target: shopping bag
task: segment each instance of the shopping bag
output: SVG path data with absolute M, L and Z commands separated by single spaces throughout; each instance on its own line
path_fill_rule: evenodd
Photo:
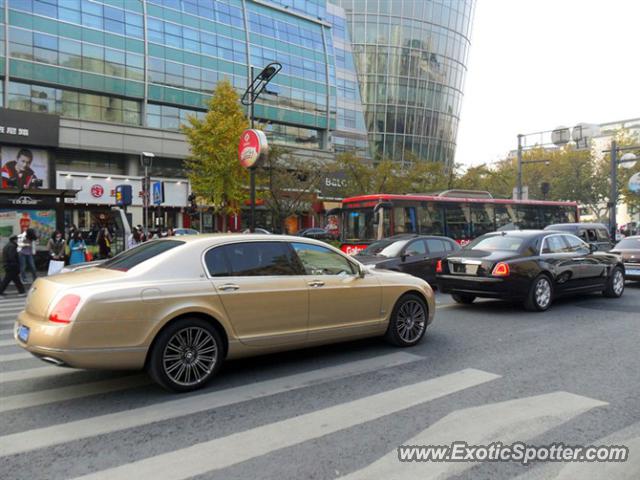
M 64 266 L 64 261 L 50 260 L 48 268 L 48 275 L 54 275 L 60 272 Z

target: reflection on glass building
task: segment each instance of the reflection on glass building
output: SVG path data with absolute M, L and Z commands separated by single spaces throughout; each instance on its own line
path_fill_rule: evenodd
M 401 163 L 417 159 L 442 162 L 451 165 L 453 161 L 470 41 L 470 34 L 474 4 L 473 0 L 329 0 L 344 8 L 347 15 L 371 148 L 374 155 L 388 158 Z
M 8 36 L 11 64 L 6 99 L 7 107 L 59 114 L 66 117 L 176 130 L 189 114 L 202 115 L 210 93 L 221 78 L 228 78 L 240 93 L 246 88 L 250 64 L 259 69 L 273 61 L 281 62 L 283 69 L 269 87 L 270 94 L 263 95 L 256 106 L 255 117 L 268 124 L 268 134 L 281 143 L 325 149 L 331 146 L 331 131 L 344 128 L 346 133 L 363 134 L 364 128 L 353 111 L 357 88 L 345 89 L 343 77 L 336 76 L 336 52 L 331 24 L 327 22 L 326 0 L 280 0 L 269 2 L 234 0 L 0 0 L 0 4 L 8 3 Z M 347 43 L 343 13 L 332 7 L 332 16 L 342 22 L 337 39 L 340 45 Z M 2 58 L 0 65 L 3 74 L 6 62 Z M 5 42 L 2 28 L 0 42 Z
M 272 142 L 292 147 L 299 157 L 332 160 L 335 151 L 356 149 L 368 156 L 368 141 L 344 10 L 323 0 L 0 0 L 0 108 L 61 116 L 58 147 L 45 146 L 53 171 L 65 171 L 64 179 L 53 172 L 49 183 L 63 187 L 92 179 L 96 185 L 87 185 L 98 195 L 86 205 L 112 203 L 106 174 L 122 175 L 123 180 L 139 174 L 138 158 L 142 150 L 156 154 L 151 173 L 159 177 L 184 179 L 183 161 L 189 150 L 178 128 L 192 115 L 204 116 L 211 92 L 221 79 L 229 79 L 240 95 L 248 85 L 252 65 L 257 73 L 270 62 L 278 61 L 283 67 L 256 103 L 254 116 Z M 98 182 L 97 173 L 106 175 Z M 186 196 L 180 205 L 186 206 Z

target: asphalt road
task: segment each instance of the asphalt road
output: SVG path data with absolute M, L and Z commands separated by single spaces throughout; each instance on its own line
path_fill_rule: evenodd
M 202 392 L 177 396 L 162 391 L 141 373 L 91 372 L 54 368 L 27 356 L 12 343 L 12 321 L 24 300 L 9 296 L 0 302 L 0 479 L 124 478 L 299 479 L 455 478 L 460 479 L 640 479 L 640 284 L 628 284 L 623 298 L 614 300 L 595 295 L 558 300 L 547 313 L 528 313 L 518 306 L 496 301 L 481 301 L 469 306 L 453 305 L 448 296 L 438 295 L 437 317 L 420 346 L 400 351 L 376 339 L 233 362 Z M 477 444 L 525 442 L 536 446 L 560 442 L 566 445 L 614 444 L 630 446 L 631 458 L 625 463 L 592 464 L 539 462 L 526 467 L 516 463 L 427 462 L 399 463 L 396 449 L 400 445 L 446 444 L 457 440 Z

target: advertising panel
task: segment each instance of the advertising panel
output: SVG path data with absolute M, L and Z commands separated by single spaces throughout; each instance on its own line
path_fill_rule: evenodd
M 0 156 L 1 188 L 23 188 L 27 189 L 40 188 L 48 188 L 49 170 L 48 154 L 46 150 L 18 147 L 3 146 L 0 150 Z
M 5 245 L 11 235 L 17 235 L 29 228 L 33 228 L 37 233 L 39 238 L 38 243 L 38 249 L 45 249 L 48 241 L 55 230 L 56 226 L 56 215 L 54 210 L 22 210 L 0 209 L 0 247 Z

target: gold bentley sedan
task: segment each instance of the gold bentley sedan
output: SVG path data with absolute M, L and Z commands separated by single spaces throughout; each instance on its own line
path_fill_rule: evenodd
M 366 269 L 361 263 L 322 242 L 298 237 L 224 234 L 161 239 L 142 244 L 92 268 L 37 279 L 28 295 L 25 310 L 19 314 L 15 327 L 15 338 L 19 345 L 41 359 L 58 365 L 89 369 L 146 369 L 156 382 L 171 391 L 188 391 L 201 387 L 219 370 L 222 360 L 373 336 L 383 336 L 390 342 L 403 348 L 419 343 L 435 313 L 433 290 L 425 281 L 402 273 Z

